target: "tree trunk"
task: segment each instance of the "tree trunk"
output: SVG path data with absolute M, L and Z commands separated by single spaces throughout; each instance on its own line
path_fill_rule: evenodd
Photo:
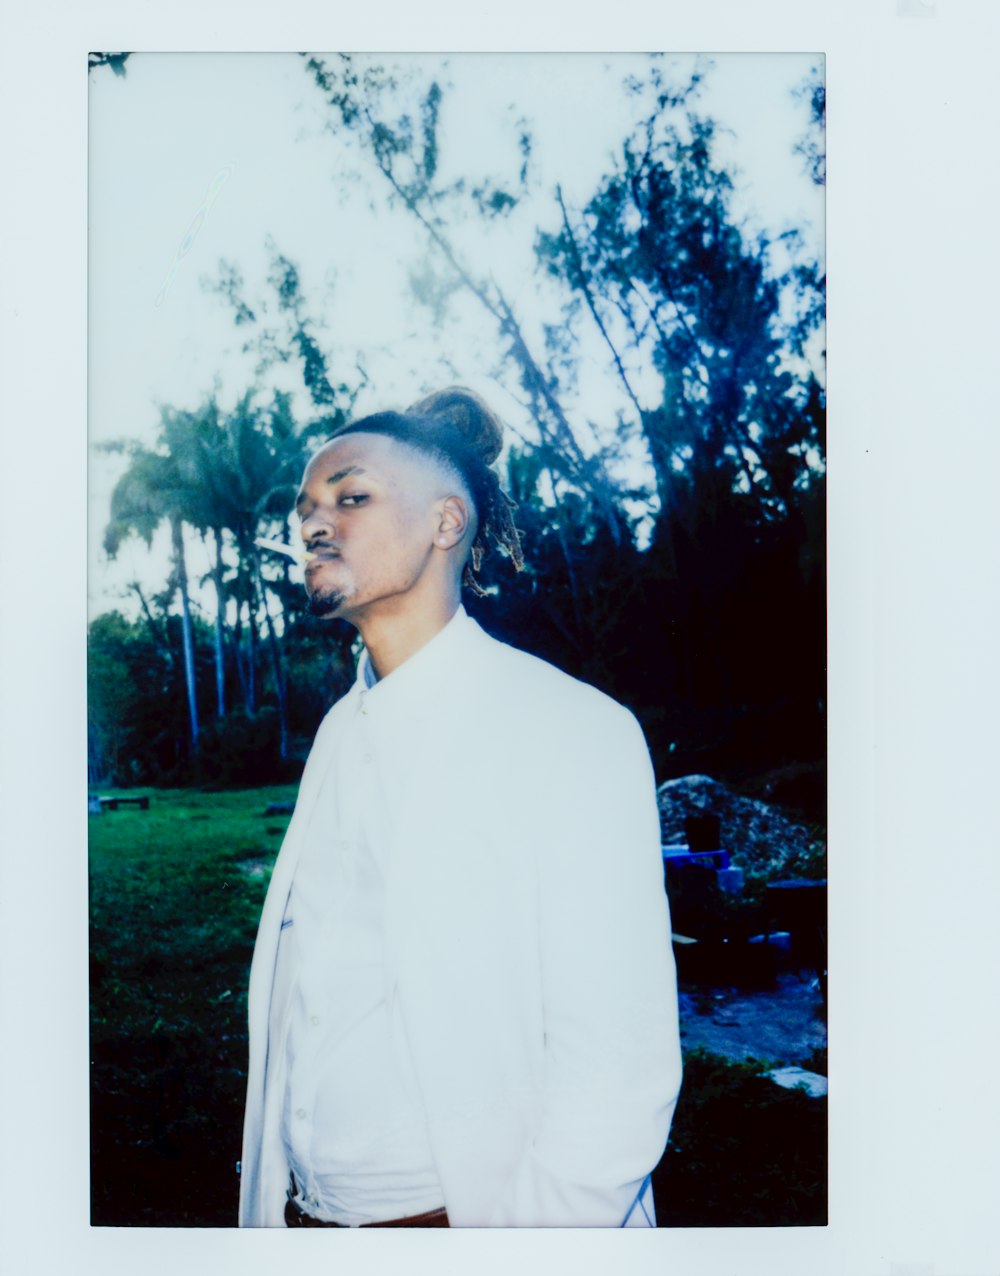
M 222 558 L 222 530 L 216 526 L 213 530 L 216 551 L 213 569 L 213 575 L 216 594 L 217 612 L 215 631 L 215 658 L 217 709 L 217 715 L 221 720 L 225 715 L 225 661 L 224 648 L 225 604 L 223 579 L 224 569 Z
M 87 733 L 88 747 L 88 786 L 95 786 L 105 784 L 108 772 L 108 767 L 104 750 L 102 746 L 101 734 L 95 727 L 92 721 L 88 721 Z
M 228 639 L 231 644 L 236 672 L 243 700 L 244 711 L 248 714 L 252 712 L 250 704 L 250 690 L 247 677 L 246 660 L 243 649 L 242 603 L 237 598 L 237 604 L 234 628 Z
M 279 754 L 282 759 L 288 758 L 288 741 L 286 691 L 283 668 L 278 641 L 267 600 L 264 581 L 261 570 L 259 557 L 255 553 L 253 559 L 256 579 L 264 611 L 272 669 L 278 703 L 280 738 Z
M 257 654 L 257 632 L 252 583 L 248 582 L 251 587 L 251 594 L 246 603 L 247 625 L 247 712 L 251 715 L 256 714 L 256 676 Z
M 239 559 L 237 587 L 237 632 L 240 673 L 246 713 L 252 717 L 257 710 L 256 681 L 258 636 L 256 616 L 256 587 L 254 582 L 253 555 L 255 551 L 245 534 L 237 533 L 237 548 Z M 240 608 L 245 608 L 246 628 L 246 642 L 244 646 L 239 617 Z
M 199 743 L 199 724 L 197 707 L 192 630 L 188 592 L 188 582 L 183 542 L 182 521 L 178 518 L 171 518 L 171 529 L 176 573 L 181 602 L 181 613 L 184 665 L 188 704 L 192 753 L 197 754 Z
M 132 581 L 130 587 L 139 599 L 151 635 L 156 646 L 162 653 L 169 669 L 174 670 L 174 654 L 167 634 L 161 625 L 157 623 L 153 615 L 148 602 L 138 582 Z

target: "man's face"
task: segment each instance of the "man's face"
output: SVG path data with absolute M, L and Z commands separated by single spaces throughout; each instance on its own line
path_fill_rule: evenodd
M 317 555 L 306 566 L 305 576 L 310 610 L 315 616 L 344 618 L 356 624 L 375 610 L 390 612 L 404 609 L 407 599 L 423 583 L 433 550 L 438 513 L 435 503 L 436 488 L 432 471 L 413 451 L 385 436 L 357 433 L 325 445 L 308 463 L 296 502 L 304 544 Z

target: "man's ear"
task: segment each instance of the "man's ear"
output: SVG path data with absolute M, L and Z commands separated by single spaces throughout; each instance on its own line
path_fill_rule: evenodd
M 469 510 L 465 500 L 459 495 L 451 495 L 439 501 L 435 542 L 441 548 L 449 549 L 460 542 L 468 529 L 470 520 Z

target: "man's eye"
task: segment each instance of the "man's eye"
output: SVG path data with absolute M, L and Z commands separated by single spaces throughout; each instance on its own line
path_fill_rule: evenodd
M 357 506 L 367 501 L 369 495 L 360 493 L 353 493 L 341 497 L 339 504 L 344 505 Z

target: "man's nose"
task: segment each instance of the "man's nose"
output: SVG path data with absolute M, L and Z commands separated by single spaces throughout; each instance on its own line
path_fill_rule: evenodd
M 300 535 L 306 544 L 319 537 L 330 538 L 334 535 L 334 524 L 332 516 L 327 512 L 315 510 L 300 522 Z

